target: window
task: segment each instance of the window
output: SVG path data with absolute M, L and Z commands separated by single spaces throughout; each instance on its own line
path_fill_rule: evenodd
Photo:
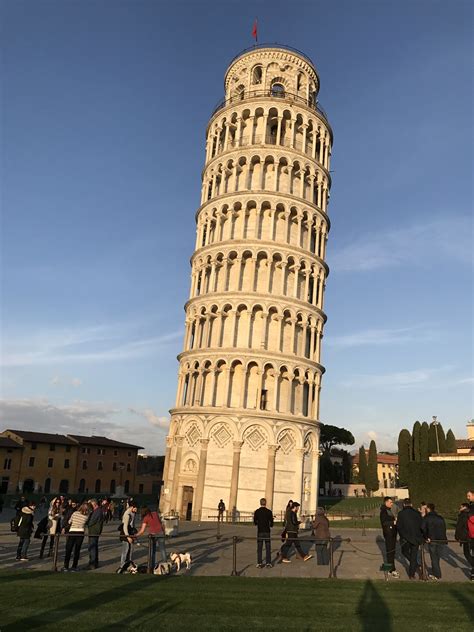
M 6 458 L 4 462 L 4 470 L 8 470 L 11 469 L 12 458 Z
M 51 451 L 55 451 L 55 444 L 50 444 L 49 450 Z
M 7 453 L 11 453 L 14 451 L 11 449 L 7 449 Z
M 114 461 L 112 469 L 113 471 L 117 471 L 117 463 L 115 462 Z
M 71 451 L 71 447 L 72 446 L 68 445 L 67 444 L 65 452 L 66 451 L 68 453 L 72 452 Z
M 276 83 L 272 85 L 271 92 L 272 96 L 277 97 L 284 97 L 285 95 L 285 89 L 283 85 L 279 83 Z
M 114 455 L 115 457 L 118 456 L 118 450 L 114 450 Z
M 87 462 L 88 461 L 84 460 L 82 462 L 82 468 L 83 470 L 87 470 Z
M 132 452 L 130 451 L 128 451 L 128 457 L 131 457 L 132 456 Z
M 95 483 L 95 493 L 100 493 L 101 489 L 101 480 L 99 479 L 97 479 Z
M 127 495 L 129 493 L 130 483 L 130 481 L 128 480 L 126 480 L 124 486 L 124 491 Z
M 103 465 L 102 461 L 98 461 L 97 468 L 99 470 L 103 470 Z
M 139 485 L 139 494 L 143 494 L 144 486 L 142 483 L 140 484 Z
M 85 492 L 85 479 L 81 479 L 79 485 L 78 492 L 82 493 Z
M 53 466 L 53 460 L 54 462 L 53 458 L 48 458 L 48 466 L 47 464 L 48 468 L 54 467 Z
M 37 443 L 33 442 L 32 444 L 31 442 L 31 448 L 32 450 L 36 450 L 37 448 Z
M 116 483 L 115 479 L 112 479 L 110 483 L 110 494 L 115 494 L 116 490 Z
M 46 478 L 48 479 L 45 479 L 44 489 L 44 493 L 50 493 L 51 487 L 51 478 Z
M 105 455 L 105 449 L 103 448 L 98 448 L 97 450 L 97 454 L 100 455 Z
M 90 448 L 83 447 L 82 449 L 82 453 L 85 454 L 90 454 Z
M 266 389 L 262 389 L 261 394 L 260 405 L 260 409 L 262 410 L 266 410 L 267 400 L 268 391 Z
M 261 84 L 262 82 L 263 70 L 261 65 L 258 65 L 253 68 L 252 75 L 252 84 Z
M 65 459 L 64 462 L 64 469 L 69 469 L 70 465 L 70 461 L 69 459 Z
M 29 461 L 28 463 L 29 467 L 34 467 L 35 461 L 35 457 L 29 457 Z
M 127 463 L 127 467 L 126 468 L 127 472 L 130 472 L 131 471 L 131 467 L 130 463 Z
M 69 481 L 66 479 L 62 479 L 60 482 L 59 488 L 59 492 L 65 494 L 67 494 L 69 490 Z

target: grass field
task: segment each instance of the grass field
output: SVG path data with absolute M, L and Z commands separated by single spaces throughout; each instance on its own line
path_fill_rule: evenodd
M 472 584 L 430 584 L 410 582 L 386 582 L 328 580 L 236 578 L 230 577 L 180 577 L 160 578 L 146 575 L 124 576 L 113 575 L 59 574 L 28 571 L 0 573 L 1 616 L 0 625 L 2 632 L 25 630 L 114 630 L 118 629 L 165 630 L 267 630 L 372 631 L 389 632 L 413 628 L 431 632 L 451 630 L 473 632 L 474 601 Z

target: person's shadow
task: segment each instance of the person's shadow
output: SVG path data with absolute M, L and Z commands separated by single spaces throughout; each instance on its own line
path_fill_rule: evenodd
M 361 629 L 365 632 L 380 632 L 381 629 L 385 632 L 392 632 L 393 629 L 390 611 L 385 602 L 376 589 L 372 581 L 368 580 L 365 584 L 363 592 L 358 604 L 356 612 L 361 625 Z

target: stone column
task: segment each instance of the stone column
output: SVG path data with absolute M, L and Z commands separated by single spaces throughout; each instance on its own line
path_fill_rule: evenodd
M 237 497 L 239 477 L 241 449 L 244 441 L 233 441 L 233 458 L 231 479 L 231 483 L 229 501 L 229 507 L 228 507 L 231 512 L 234 512 L 237 506 Z
M 305 449 L 301 448 L 296 450 L 296 457 L 295 476 L 294 499 L 303 504 L 302 494 L 303 494 L 302 486 L 303 482 L 303 473 L 304 459 Z
M 281 137 L 281 128 L 282 116 L 278 116 L 277 119 L 278 119 L 277 128 L 276 145 L 280 145 Z
M 202 516 L 202 508 L 207 461 L 207 452 L 209 441 L 209 439 L 200 439 L 201 447 L 199 461 L 199 466 L 196 489 L 193 501 L 193 512 L 196 520 L 201 520 Z
M 311 499 L 310 512 L 316 513 L 318 503 L 319 483 L 319 446 L 313 447 L 312 458 L 311 481 Z
M 183 444 L 184 438 L 183 436 L 175 435 L 174 440 L 175 444 L 177 448 L 174 467 L 173 476 L 173 483 L 170 501 L 170 509 L 176 511 L 177 511 L 177 501 L 179 486 L 179 475 L 181 467 L 182 448 Z
M 240 147 L 241 137 L 241 131 L 242 121 L 241 117 L 238 117 L 237 122 L 237 127 L 235 140 L 236 142 L 236 146 L 239 147 Z
M 267 471 L 266 474 L 265 497 L 267 501 L 267 507 L 272 509 L 273 505 L 274 488 L 275 468 L 276 452 L 280 446 L 277 445 L 268 445 Z

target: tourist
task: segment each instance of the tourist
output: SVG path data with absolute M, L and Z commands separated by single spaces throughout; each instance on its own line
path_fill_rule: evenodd
M 422 518 L 425 518 L 427 514 L 427 504 L 425 501 L 421 501 L 420 505 L 418 509 Z
M 68 499 L 64 510 L 62 514 L 62 533 L 68 533 L 70 526 L 70 521 L 72 514 L 76 511 L 78 507 L 78 503 L 72 499 Z
M 394 504 L 392 497 L 385 497 L 380 512 L 380 520 L 385 542 L 387 565 L 390 565 L 390 570 L 387 572 L 393 577 L 398 579 L 399 575 L 395 568 L 395 557 L 397 534 L 397 529 L 395 525 L 396 520 L 392 510 Z
M 85 526 L 87 522 L 89 514 L 89 507 L 87 502 L 83 502 L 75 512 L 73 512 L 65 528 L 69 529 L 67 533 L 64 566 L 63 571 L 69 571 L 69 562 L 73 553 L 73 561 L 71 571 L 75 572 L 78 571 L 78 564 L 82 545 L 84 538 Z
M 290 515 L 293 505 L 293 501 L 291 498 L 286 505 L 284 519 L 283 521 L 284 525 L 283 533 L 282 531 L 281 538 L 281 539 L 283 543 L 286 539 L 287 532 L 286 531 L 286 525 L 290 520 Z
M 265 543 L 266 562 L 265 565 L 268 569 L 272 567 L 271 556 L 271 529 L 274 523 L 272 511 L 266 507 L 266 498 L 260 498 L 260 506 L 254 513 L 254 523 L 257 527 L 257 568 L 264 568 L 262 552 L 263 554 L 263 544 Z
M 165 535 L 162 523 L 157 511 L 152 511 L 147 507 L 142 508 L 142 523 L 140 528 L 136 535 L 137 538 L 144 534 L 147 528 L 152 540 L 151 553 L 151 567 L 154 568 L 156 561 L 156 553 L 157 543 L 160 550 L 161 562 L 167 562 L 167 554 L 165 544 Z
M 88 533 L 88 541 L 89 563 L 88 570 L 97 569 L 99 565 L 99 536 L 101 535 L 103 527 L 104 517 L 103 509 L 99 505 L 98 501 L 95 498 L 88 501 L 91 508 L 87 523 Z
M 61 511 L 59 498 L 53 498 L 50 504 L 48 512 L 48 531 L 43 536 L 39 557 L 42 559 L 44 555 L 44 551 L 49 537 L 49 549 L 48 556 L 53 556 L 54 538 L 56 534 L 60 532 Z
M 301 545 L 298 539 L 298 534 L 300 522 L 297 515 L 300 505 L 298 502 L 293 502 L 293 505 L 289 513 L 287 511 L 288 521 L 285 521 L 286 540 L 281 548 L 280 555 L 280 561 L 284 563 L 289 563 L 292 561 L 288 559 L 288 554 L 292 546 L 294 546 L 300 559 L 306 562 L 306 561 L 314 557 L 310 554 L 305 555 L 301 547 Z
M 328 547 L 330 538 L 329 522 L 325 512 L 324 508 L 320 507 L 316 509 L 316 515 L 312 525 L 313 532 L 312 534 L 316 540 L 315 544 L 317 564 L 320 565 L 328 565 L 329 563 Z
M 444 548 L 447 543 L 446 526 L 444 518 L 435 511 L 435 505 L 428 502 L 426 515 L 422 523 L 422 529 L 424 537 L 428 545 L 431 561 L 432 573 L 428 575 L 429 580 L 437 581 L 441 580 L 440 558 Z
M 28 506 L 28 502 L 25 497 L 26 496 L 22 495 L 15 505 L 15 511 L 18 513 L 20 513 L 23 507 Z
M 34 513 L 36 506 L 33 500 L 21 508 L 19 517 L 17 534 L 19 538 L 16 557 L 16 561 L 28 561 L 28 548 L 30 543 L 30 539 L 33 531 L 33 525 Z
M 409 568 L 408 575 L 411 580 L 415 579 L 415 572 L 418 571 L 421 579 L 421 572 L 419 571 L 418 558 L 419 545 L 423 543 L 422 524 L 422 518 L 420 512 L 414 509 L 410 499 L 406 498 L 403 502 L 404 508 L 398 513 L 397 524 L 397 528 L 400 538 L 402 553 L 409 562 Z
M 218 504 L 218 521 L 223 522 L 224 513 L 226 509 L 226 508 L 225 504 L 221 498 Z
M 134 524 L 137 507 L 136 503 L 132 501 L 129 507 L 124 511 L 120 528 L 121 535 L 120 538 L 122 542 L 121 563 L 121 569 L 127 561 L 131 561 L 133 548 L 134 538 L 136 531 Z
M 467 522 L 468 538 L 470 553 L 472 561 L 473 566 L 471 570 L 471 581 L 474 581 L 474 491 L 470 489 L 467 493 L 467 498 L 469 505 L 469 513 Z

